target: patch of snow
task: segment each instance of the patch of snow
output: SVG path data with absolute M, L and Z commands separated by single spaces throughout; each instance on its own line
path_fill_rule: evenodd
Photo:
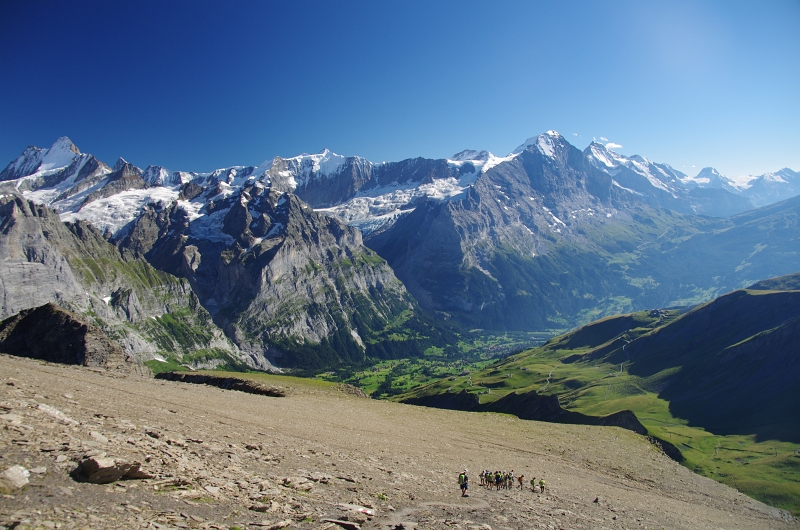
M 44 150 L 41 163 L 38 168 L 38 171 L 46 171 L 54 169 L 61 169 L 71 164 L 80 154 L 70 140 L 66 137 L 61 137 L 49 148 Z
M 566 224 L 561 220 L 546 207 L 543 207 L 544 211 L 551 215 L 554 220 L 558 223 L 564 226 L 566 226 Z
M 636 195 L 643 196 L 643 194 L 637 191 L 625 187 L 620 184 L 615 180 L 612 180 L 612 184 L 617 187 L 623 190 Z
M 122 229 L 139 216 L 143 207 L 148 204 L 154 203 L 163 207 L 168 206 L 178 197 L 178 191 L 170 188 L 157 187 L 140 190 L 127 190 L 106 198 L 99 199 L 84 206 L 79 211 L 69 211 L 61 214 L 61 220 L 72 222 L 76 220 L 83 220 L 92 224 L 102 232 L 110 231 L 114 236 L 118 235 Z
M 250 247 L 246 249 L 245 253 L 250 252 L 263 241 L 263 238 L 255 238 L 254 242 L 253 243 Z
M 286 226 L 281 223 L 276 223 L 269 231 L 265 237 L 266 238 L 270 238 L 279 235 L 281 232 L 285 227 Z
M 197 216 L 190 220 L 189 229 L 191 235 L 199 239 L 204 239 L 216 242 L 222 242 L 229 245 L 233 244 L 235 238 L 223 232 L 223 223 L 225 215 L 228 213 L 228 209 L 223 209 L 216 211 L 211 214 L 203 214 L 202 205 L 200 209 L 190 208 L 185 208 L 182 200 L 179 204 L 183 209 L 189 213 L 195 210 L 194 215 Z
M 733 187 L 740 191 L 742 191 L 750 188 L 759 177 L 751 175 L 741 175 L 737 176 L 731 177 L 726 177 L 727 179 Z
M 519 155 L 519 153 L 509 155 L 505 157 L 498 157 L 490 153 L 490 157 L 487 160 L 482 167 L 482 172 L 484 173 L 488 171 L 494 167 L 502 163 L 511 161 Z
M 788 184 L 787 180 L 786 180 L 781 176 L 775 173 L 767 173 L 761 176 L 762 179 L 769 182 Z

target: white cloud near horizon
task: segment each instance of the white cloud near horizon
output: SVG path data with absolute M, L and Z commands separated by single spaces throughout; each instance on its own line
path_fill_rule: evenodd
M 606 144 L 606 148 L 609 149 L 618 149 L 623 148 L 623 146 L 619 144 L 613 142 L 609 142 Z
M 600 139 L 605 142 L 608 142 L 608 139 L 602 136 L 601 135 Z

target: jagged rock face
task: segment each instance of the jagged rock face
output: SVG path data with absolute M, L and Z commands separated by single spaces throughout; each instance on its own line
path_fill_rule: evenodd
M 553 133 L 534 138 L 513 157 L 485 171 L 461 195 L 445 200 L 428 200 L 384 230 L 367 235 L 366 243 L 384 257 L 424 308 L 448 313 L 470 326 L 498 329 L 541 329 L 575 326 L 600 315 L 631 311 L 639 308 L 684 305 L 700 290 L 712 288 L 711 293 L 722 293 L 747 284 L 749 280 L 791 272 L 797 267 L 789 262 L 798 255 L 788 231 L 797 224 L 795 198 L 751 214 L 742 213 L 728 219 L 712 219 L 681 215 L 660 207 L 680 198 L 670 194 L 668 171 L 640 160 L 635 168 L 659 183 L 649 195 L 633 192 L 617 180 L 634 171 L 625 166 L 615 167 L 614 175 L 597 167 L 590 158 Z M 734 201 L 743 200 L 722 190 L 701 188 L 688 192 L 716 200 L 721 191 Z M 652 176 L 659 169 L 666 184 Z M 648 182 L 646 176 L 636 173 L 636 178 Z
M 49 148 L 41 149 L 33 146 L 28 148 L 14 161 L 9 164 L 0 174 L 0 183 L 9 183 L 2 186 L 9 191 L 28 192 L 44 189 L 49 190 L 40 196 L 46 200 L 61 200 L 72 196 L 95 184 L 111 171 L 107 166 L 89 154 L 82 154 L 68 138 L 62 137 Z M 8 186 L 13 183 L 13 187 Z
M 93 227 L 85 222 L 63 223 L 55 212 L 18 196 L 0 197 L 0 285 L 3 293 L 0 318 L 5 318 L 21 311 L 53 302 L 76 313 L 93 315 L 99 326 L 129 353 L 145 359 L 158 355 L 190 353 L 200 349 L 214 349 L 236 358 L 242 355 L 211 322 L 210 317 L 197 302 L 188 283 L 154 269 L 144 261 L 134 258 L 126 259 Z M 179 341 L 171 328 L 175 319 L 187 329 L 200 328 Z
M 201 302 L 242 349 L 254 355 L 265 352 L 272 362 L 283 365 L 323 365 L 337 360 L 358 361 L 363 359 L 367 345 L 360 333 L 370 333 L 415 305 L 386 263 L 363 246 L 360 232 L 334 219 L 317 214 L 294 195 L 255 185 L 245 188 L 240 194 L 209 205 L 210 215 L 219 215 L 221 234 L 216 242 L 192 234 L 193 223 L 177 205 L 163 210 L 148 209 L 120 245 L 145 256 L 158 267 L 189 279 Z M 292 350 L 305 352 L 285 355 Z
M 40 307 L 26 310 L 5 320 L 0 323 L 0 352 L 65 364 L 74 364 L 142 375 L 152 375 L 149 369 L 129 355 L 125 354 L 120 346 L 112 341 L 98 328 L 92 325 L 77 315 L 50 303 Z
M 101 188 L 89 194 L 83 202 L 82 207 L 96 200 L 112 196 L 127 190 L 147 188 L 147 184 L 142 177 L 142 172 L 130 163 L 124 162 L 120 167 L 107 176 L 106 184 Z
M 20 197 L 7 197 L 0 199 L 0 284 L 3 293 L 0 317 L 5 318 L 28 308 L 41 306 L 53 300 L 68 304 L 82 298 L 84 288 L 76 277 L 65 256 L 57 249 L 56 245 L 69 245 L 74 238 L 55 213 L 43 206 L 38 206 Z

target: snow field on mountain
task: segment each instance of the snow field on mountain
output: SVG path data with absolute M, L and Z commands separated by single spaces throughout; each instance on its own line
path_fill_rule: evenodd
M 103 233 L 109 232 L 118 236 L 123 228 L 137 218 L 145 205 L 156 204 L 166 208 L 177 198 L 179 193 L 177 189 L 162 187 L 155 187 L 142 190 L 130 190 L 124 191 L 110 197 L 99 199 L 84 206 L 78 211 L 65 212 L 61 214 L 62 221 L 73 222 L 77 220 L 83 220 L 91 223 Z

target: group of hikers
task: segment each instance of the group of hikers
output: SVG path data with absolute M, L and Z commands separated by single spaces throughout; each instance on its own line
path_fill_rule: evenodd
M 490 490 L 494 488 L 498 491 L 502 489 L 513 489 L 515 482 L 518 483 L 518 488 L 523 490 L 525 482 L 524 475 L 515 476 L 513 470 L 508 472 L 504 471 L 493 471 L 485 470 L 480 473 L 480 485 Z M 468 497 L 469 480 L 466 468 L 459 476 L 458 482 L 462 493 L 462 497 Z M 532 492 L 545 493 L 545 480 L 541 477 L 537 484 L 535 477 L 529 481 Z

